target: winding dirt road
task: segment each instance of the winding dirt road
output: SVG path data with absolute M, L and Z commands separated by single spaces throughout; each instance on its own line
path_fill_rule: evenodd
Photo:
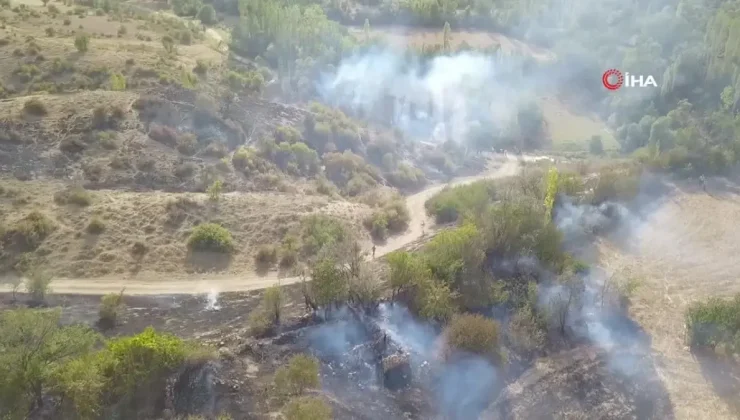
M 161 273 L 155 273 L 151 275 L 125 276 L 111 276 L 100 278 L 55 278 L 51 286 L 53 293 L 87 295 L 99 295 L 118 292 L 124 288 L 127 295 L 198 294 L 258 290 L 268 287 L 278 282 L 283 285 L 298 283 L 301 277 L 286 277 L 280 278 L 275 271 L 264 275 L 253 273 L 246 273 L 238 276 L 213 274 L 169 277 Z M 376 247 L 376 259 L 419 240 L 423 233 L 422 223 L 426 225 L 427 234 L 434 234 L 433 221 L 426 215 L 424 203 L 447 185 L 461 185 L 484 179 L 514 176 L 519 171 L 519 161 L 512 156 L 496 156 L 492 161 L 491 168 L 483 173 L 475 176 L 455 179 L 448 184 L 436 184 L 418 193 L 407 197 L 407 204 L 411 218 L 408 230 L 402 234 L 391 238 L 384 245 Z M 10 291 L 9 285 L 0 284 L 0 291 Z M 525 161 L 539 158 L 525 157 Z

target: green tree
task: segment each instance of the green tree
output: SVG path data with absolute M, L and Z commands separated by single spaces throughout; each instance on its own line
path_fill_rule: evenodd
M 198 13 L 197 17 L 203 24 L 210 25 L 217 23 L 217 19 L 216 12 L 213 6 L 209 4 L 207 4 L 202 7 Z
M 220 200 L 223 189 L 223 182 L 220 180 L 216 180 L 207 188 L 207 192 L 210 201 L 216 202 Z
M 451 30 L 449 22 L 445 22 L 443 30 L 443 48 L 445 52 L 450 52 L 451 50 Z
M 319 364 L 318 360 L 310 356 L 299 354 L 292 357 L 285 366 L 280 367 L 275 374 L 274 383 L 279 393 L 290 396 L 294 396 L 302 394 L 305 390 L 318 387 L 320 385 L 319 372 Z
M 329 258 L 325 258 L 316 263 L 312 270 L 311 276 L 312 280 L 311 285 L 311 296 L 315 304 L 321 307 L 330 307 L 330 305 L 337 305 L 346 299 L 348 291 L 348 284 L 343 272 L 334 259 Z
M 84 53 L 88 51 L 89 47 L 90 37 L 86 34 L 82 33 L 80 34 L 79 34 L 75 37 L 74 44 L 76 48 L 80 53 Z
M 283 294 L 279 284 L 276 284 L 266 289 L 263 296 L 263 303 L 264 309 L 273 323 L 279 323 L 281 315 L 283 302 Z
M 54 390 L 54 378 L 57 371 L 76 358 L 89 353 L 99 340 L 99 336 L 91 329 L 82 325 L 60 326 L 60 311 L 44 311 L 24 309 L 3 312 L 0 317 L 0 418 L 26 418 L 30 410 L 44 406 L 43 396 L 46 392 Z
M 166 52 L 170 54 L 175 53 L 175 43 L 172 37 L 168 35 L 165 35 L 162 39 L 161 41 L 164 48 Z

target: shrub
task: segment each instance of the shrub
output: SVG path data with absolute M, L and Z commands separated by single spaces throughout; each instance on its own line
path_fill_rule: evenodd
M 249 329 L 249 333 L 253 336 L 257 337 L 261 337 L 265 336 L 272 331 L 274 325 L 264 308 L 259 308 L 250 314 L 247 321 Z
M 167 35 L 163 37 L 161 41 L 164 48 L 167 53 L 171 54 L 175 52 L 175 44 L 173 38 L 168 35 Z
M 106 226 L 104 222 L 100 218 L 94 217 L 93 217 L 89 223 L 87 227 L 87 232 L 95 235 L 100 234 L 105 230 Z
M 40 100 L 35 98 L 29 100 L 24 103 L 23 109 L 26 114 L 40 117 L 47 116 L 48 112 L 44 103 Z
M 263 267 L 269 267 L 273 265 L 277 262 L 277 247 L 269 245 L 265 245 L 259 248 L 255 256 L 255 261 L 258 266 Z
M 481 214 L 496 197 L 494 184 L 489 181 L 479 181 L 468 185 L 458 186 L 444 189 L 426 202 L 425 207 L 428 214 L 435 217 L 436 223 L 448 223 L 457 221 L 463 215 L 473 216 Z
M 177 147 L 179 142 L 179 138 L 180 136 L 176 129 L 163 125 L 152 123 L 150 127 L 148 135 L 154 140 L 169 146 L 172 147 Z
M 88 191 L 81 187 L 73 187 L 59 192 L 54 195 L 54 200 L 57 204 L 62 205 L 71 204 L 83 207 L 88 206 L 92 203 L 92 195 Z
M 211 201 L 215 202 L 220 200 L 223 189 L 223 182 L 220 180 L 216 180 L 208 187 L 207 192 L 208 196 Z
M 47 295 L 51 292 L 50 287 L 53 277 L 47 272 L 37 268 L 29 270 L 26 274 L 25 288 L 31 297 L 32 301 L 37 302 L 44 302 Z
M 114 73 L 116 74 L 111 74 L 110 78 L 110 82 L 111 90 L 116 91 L 124 91 L 126 88 L 126 77 L 119 73 Z
M 686 320 L 689 344 L 694 348 L 708 347 L 714 349 L 718 347 L 722 347 L 731 354 L 740 353 L 740 293 L 730 299 L 712 298 L 707 301 L 695 303 L 688 308 L 686 315 Z
M 178 37 L 179 42 L 184 45 L 188 45 L 192 44 L 192 33 L 190 30 L 186 29 L 179 32 Z
M 21 245 L 28 249 L 35 249 L 49 234 L 53 232 L 56 227 L 53 221 L 41 212 L 34 211 L 13 225 L 6 233 L 15 239 Z
M 283 295 L 280 286 L 277 284 L 266 289 L 263 296 L 263 300 L 262 304 L 266 314 L 273 323 L 280 323 L 281 312 L 283 303 Z
M 198 13 L 197 17 L 203 24 L 210 25 L 217 23 L 216 11 L 212 5 L 209 4 L 202 6 Z
M 301 232 L 300 237 L 302 244 L 303 252 L 307 255 L 316 255 L 322 250 L 333 246 L 347 239 L 348 233 L 342 223 L 335 219 L 325 215 L 316 214 L 308 216 L 303 219 L 301 223 Z
M 84 53 L 88 51 L 89 47 L 90 38 L 89 35 L 82 33 L 84 34 L 80 34 L 75 37 L 74 44 L 76 48 L 79 52 Z
M 278 392 L 284 395 L 293 396 L 302 394 L 305 390 L 318 387 L 320 385 L 319 374 L 319 362 L 314 358 L 303 354 L 299 354 L 292 357 L 285 366 L 280 367 L 275 374 L 274 383 Z
M 67 26 L 71 25 L 71 23 L 70 19 L 66 18 L 65 18 L 63 22 L 64 27 L 65 26 Z
M 210 67 L 209 63 L 203 60 L 199 59 L 197 60 L 196 61 L 196 65 L 192 72 L 194 72 L 201 75 L 205 75 L 208 71 Z
M 333 416 L 331 407 L 319 397 L 313 397 L 305 396 L 291 400 L 282 411 L 286 419 L 287 420 L 331 420 Z
M 193 250 L 202 251 L 227 252 L 233 251 L 234 247 L 233 239 L 231 233 L 225 228 L 217 224 L 211 223 L 205 223 L 195 227 L 191 235 L 188 240 L 188 244 Z
M 198 144 L 196 136 L 191 133 L 178 134 L 180 133 L 175 132 L 177 145 L 177 150 L 184 155 L 191 156 L 196 153 Z
M 297 263 L 298 257 L 297 252 L 293 249 L 282 247 L 280 254 L 280 259 L 279 264 L 281 268 L 288 268 L 292 267 Z
M 45 30 L 45 34 L 49 37 L 53 37 L 55 33 L 55 32 L 54 28 L 50 27 L 47 27 Z
M 462 315 L 455 315 L 445 329 L 445 335 L 448 348 L 448 351 L 458 350 L 491 358 L 496 362 L 500 362 L 499 335 L 499 325 L 493 320 L 477 314 L 464 314 Z
M 114 293 L 108 294 L 102 297 L 99 309 L 99 322 L 106 327 L 111 327 L 116 325 L 118 320 L 120 317 L 123 306 L 123 290 L 119 293 Z
M 327 307 L 336 306 L 347 300 L 348 290 L 348 285 L 343 271 L 337 266 L 337 262 L 330 258 L 324 258 L 316 263 L 312 268 L 311 274 L 310 293 L 310 297 L 314 304 L 320 307 Z

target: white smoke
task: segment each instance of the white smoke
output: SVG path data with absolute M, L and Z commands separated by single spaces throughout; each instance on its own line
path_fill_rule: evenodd
M 482 124 L 487 128 L 504 129 L 516 122 L 517 113 L 521 106 L 535 99 L 534 93 L 542 86 L 544 81 L 535 75 L 523 75 L 523 58 L 501 54 L 486 54 L 475 52 L 463 52 L 448 56 L 439 56 L 423 61 L 392 50 L 375 50 L 353 56 L 342 61 L 334 73 L 326 75 L 318 85 L 318 91 L 323 101 L 335 106 L 341 107 L 371 118 L 383 119 L 413 137 L 431 138 L 438 141 L 448 136 L 459 142 L 466 141 L 471 126 Z

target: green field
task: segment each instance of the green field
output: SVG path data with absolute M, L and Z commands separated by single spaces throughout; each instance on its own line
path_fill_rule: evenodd
M 619 150 L 619 144 L 603 122 L 595 118 L 574 114 L 561 103 L 553 98 L 543 99 L 542 107 L 544 115 L 552 141 L 552 149 L 559 151 L 579 151 L 588 150 L 589 142 L 592 136 L 597 135 L 601 136 L 605 150 Z

